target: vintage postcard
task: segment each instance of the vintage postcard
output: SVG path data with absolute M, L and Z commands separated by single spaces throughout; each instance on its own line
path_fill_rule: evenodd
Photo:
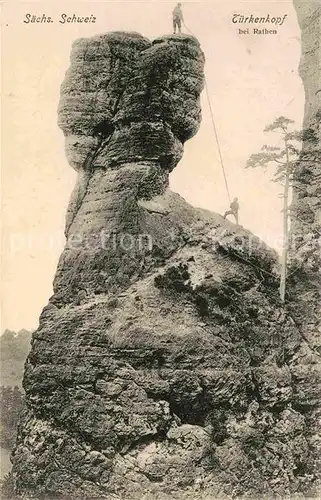
M 1 498 L 159 500 L 262 498 L 320 498 L 321 463 L 320 418 L 321 381 L 320 344 L 321 107 L 321 4 L 319 0 L 225 0 L 172 1 L 167 0 L 27 1 L 3 0 L 1 4 L 1 237 Z

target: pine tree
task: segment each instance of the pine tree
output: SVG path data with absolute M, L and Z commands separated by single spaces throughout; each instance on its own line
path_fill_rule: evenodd
M 286 282 L 287 266 L 289 242 L 289 203 L 295 172 L 298 167 L 299 163 L 301 148 L 301 143 L 304 133 L 300 131 L 289 131 L 290 127 L 295 122 L 282 116 L 277 118 L 274 122 L 264 128 L 264 132 L 274 132 L 278 133 L 282 143 L 282 147 L 264 145 L 259 153 L 252 154 L 246 163 L 246 168 L 254 168 L 261 167 L 265 168 L 270 165 L 274 165 L 275 168 L 272 181 L 281 184 L 283 188 L 282 196 L 283 198 L 283 238 L 281 262 L 281 269 L 280 286 L 279 288 L 281 301 L 284 302 L 285 298 Z

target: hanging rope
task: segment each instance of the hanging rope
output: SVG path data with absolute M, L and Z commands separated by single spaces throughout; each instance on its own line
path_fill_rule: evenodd
M 204 77 L 206 94 L 210 111 L 212 124 L 216 141 L 219 154 L 220 161 L 223 175 L 226 189 L 228 197 L 229 203 L 231 203 L 231 198 L 228 185 L 227 178 L 224 165 L 223 160 L 222 154 L 220 146 L 216 127 L 212 108 L 210 98 L 206 77 Z M 183 24 L 186 29 L 191 35 L 195 37 L 193 33 L 186 25 L 183 20 Z
M 184 26 L 189 33 L 193 36 L 195 37 L 195 36 L 192 32 L 186 25 L 184 21 L 182 21 Z
M 205 82 L 205 86 L 207 98 L 209 106 L 214 133 L 216 140 L 218 150 L 219 154 L 222 171 L 226 188 L 227 194 L 228 195 L 229 203 L 231 203 L 231 199 L 228 184 L 222 155 L 220 146 L 216 127 L 214 117 L 210 100 L 208 88 L 206 80 L 206 78 L 204 78 Z

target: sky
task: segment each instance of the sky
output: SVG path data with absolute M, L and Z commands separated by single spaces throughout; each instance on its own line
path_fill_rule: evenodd
M 21 2 L 10 0 L 2 2 L 2 181 L 1 185 L 2 219 L 2 260 L 1 333 L 6 328 L 17 330 L 22 328 L 35 329 L 42 309 L 52 294 L 52 282 L 64 241 L 63 233 L 66 208 L 76 175 L 65 158 L 63 135 L 57 124 L 57 111 L 60 85 L 68 68 L 71 45 L 75 39 L 117 30 L 136 31 L 151 39 L 172 32 L 171 12 L 176 2 L 153 0 L 148 1 L 52 2 L 47 1 Z M 304 91 L 298 72 L 300 53 L 300 32 L 292 1 L 201 1 L 182 3 L 186 26 L 199 40 L 206 57 L 205 74 L 231 196 L 238 196 L 240 203 L 240 223 L 275 248 L 280 249 L 282 230 L 280 187 L 270 182 L 271 172 L 244 169 L 248 157 L 270 141 L 269 135 L 263 132 L 264 127 L 280 115 L 294 119 L 296 128 L 301 128 L 304 108 Z M 222 213 L 229 207 L 207 100 L 204 91 L 201 96 L 202 122 L 198 134 L 186 143 L 184 157 L 170 176 L 170 187 L 193 205 Z M 239 28 L 246 29 L 245 25 L 232 23 L 232 16 L 236 13 L 259 16 L 288 16 L 276 35 L 239 34 Z M 62 13 L 96 17 L 96 24 L 60 24 L 58 20 Z M 26 13 L 53 17 L 55 23 L 23 23 Z M 270 138 L 275 145 L 278 141 L 275 134 Z

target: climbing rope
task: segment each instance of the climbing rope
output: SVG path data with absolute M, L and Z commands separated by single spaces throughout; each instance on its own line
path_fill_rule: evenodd
M 184 21 L 183 20 L 183 24 L 185 28 L 191 35 L 195 37 L 195 36 L 192 32 L 186 25 Z
M 217 130 L 215 123 L 214 115 L 211 104 L 209 92 L 205 75 L 204 77 L 206 94 L 210 112 L 213 129 L 215 137 L 219 155 L 221 167 L 225 184 L 226 189 L 229 202 L 230 204 L 231 202 L 231 198 L 225 169 L 224 165 L 223 158 L 220 146 Z M 195 37 L 193 33 L 187 26 L 183 20 L 183 24 L 185 28 L 191 35 Z
M 219 154 L 221 166 L 225 184 L 226 189 L 229 201 L 229 203 L 231 203 L 231 199 L 228 185 L 227 178 L 224 165 L 223 160 L 222 154 L 220 146 L 216 127 L 215 123 L 214 116 L 210 100 L 207 82 L 205 77 L 204 79 L 206 92 L 211 118 L 212 124 Z

